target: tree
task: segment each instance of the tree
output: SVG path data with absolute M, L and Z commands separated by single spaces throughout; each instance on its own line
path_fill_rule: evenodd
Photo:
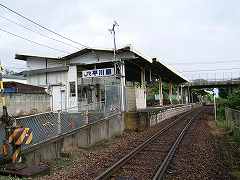
M 233 94 L 230 95 L 227 99 L 227 103 L 226 105 L 231 108 L 240 110 L 240 89 L 239 89 L 235 91 L 234 90 Z

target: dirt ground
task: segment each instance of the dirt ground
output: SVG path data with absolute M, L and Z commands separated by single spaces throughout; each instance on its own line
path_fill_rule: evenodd
M 214 122 L 212 113 L 211 112 L 209 117 L 208 115 L 207 123 L 210 128 L 210 133 L 213 135 L 215 144 L 214 144 L 217 151 L 217 152 L 221 158 L 220 160 L 221 160 L 228 171 L 230 178 L 236 180 L 240 180 L 240 139 L 238 139 L 232 135 L 230 131 L 227 131 L 222 128 L 218 127 L 216 122 Z

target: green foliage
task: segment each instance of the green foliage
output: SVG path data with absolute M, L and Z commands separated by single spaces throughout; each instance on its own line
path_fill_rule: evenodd
M 149 91 L 149 93 L 150 95 L 159 94 L 159 82 L 155 82 L 154 84 L 148 85 L 147 86 L 147 87 Z M 168 84 L 165 82 L 163 82 L 163 94 L 167 92 L 168 92 Z
M 179 104 L 179 102 L 176 95 L 173 95 L 171 98 L 172 104 Z
M 150 104 L 154 104 L 155 101 L 154 96 L 154 95 L 158 95 L 159 93 L 159 82 L 155 82 L 152 84 L 147 84 L 147 102 L 150 106 Z M 169 104 L 170 104 L 169 89 L 169 84 L 167 82 L 163 82 L 163 103 L 164 105 Z M 171 98 L 173 104 L 179 104 L 176 102 L 178 102 L 174 96 L 172 100 Z M 177 85 L 173 86 L 173 94 L 176 90 L 176 86 Z
M 240 89 L 237 90 L 231 95 L 227 98 L 227 102 L 226 105 L 231 108 L 233 109 L 237 109 L 240 110 Z
M 224 129 L 228 129 L 228 125 L 229 125 L 225 119 L 226 119 L 225 114 L 225 107 L 230 107 L 228 108 L 236 109 L 240 110 L 240 91 L 239 89 L 225 99 L 223 98 L 217 98 L 216 102 L 217 104 L 217 114 L 218 126 L 220 122 L 220 124 L 225 125 Z M 239 137 L 240 132 L 237 131 L 238 137 Z M 236 130 L 234 130 L 234 133 L 236 133 Z
M 219 94 L 218 92 L 219 97 L 224 98 L 226 99 L 228 95 L 228 92 L 226 88 L 219 88 L 218 91 L 219 89 Z
M 230 95 L 225 98 L 220 98 L 222 97 L 217 98 L 218 109 L 220 109 L 219 112 L 221 109 L 225 109 L 223 108 L 228 107 L 234 109 L 240 110 L 240 89 L 238 89 L 234 91 L 233 94 Z
M 225 120 L 225 108 L 228 101 L 227 99 L 221 98 L 220 97 L 216 99 L 217 109 L 217 119 L 223 121 L 221 120 Z

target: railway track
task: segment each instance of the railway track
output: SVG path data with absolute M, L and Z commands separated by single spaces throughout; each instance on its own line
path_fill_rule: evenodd
M 181 141 L 186 131 L 190 126 L 195 118 L 198 116 L 201 111 L 199 108 L 186 113 L 176 118 L 176 120 L 170 123 L 145 141 L 128 154 L 114 164 L 97 177 L 96 176 L 95 180 L 120 179 L 136 180 L 143 179 L 145 180 L 150 179 L 158 180 L 156 179 L 162 179 L 169 163 L 173 156 L 178 145 Z

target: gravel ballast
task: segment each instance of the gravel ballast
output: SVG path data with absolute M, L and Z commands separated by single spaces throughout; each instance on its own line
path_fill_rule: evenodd
M 110 143 L 109 141 L 102 144 L 101 143 L 86 150 L 79 149 L 72 153 L 72 157 L 69 159 L 70 165 L 63 166 L 62 168 L 54 168 L 53 173 L 49 176 L 45 176 L 40 179 L 50 180 L 61 179 L 93 179 L 107 168 L 116 162 L 116 160 L 120 159 L 136 147 L 142 143 L 148 138 L 161 129 L 166 126 L 169 122 L 174 120 L 176 117 L 171 118 L 161 122 L 155 126 L 140 132 L 126 131 L 120 136 L 115 138 L 110 139 Z M 76 157 L 76 159 L 73 158 Z
M 169 168 L 167 171 L 165 179 L 200 179 L 198 180 L 207 179 L 231 179 L 228 169 L 224 164 L 221 155 L 218 151 L 218 144 L 216 144 L 215 138 L 211 133 L 211 129 L 208 124 L 208 122 L 213 120 L 212 115 L 212 108 L 206 107 L 201 119 L 195 122 L 194 122 L 178 148 L 174 157 L 170 164 Z M 67 163 L 63 162 L 62 168 L 53 168 L 51 175 L 42 177 L 41 179 L 53 180 L 58 179 L 93 179 L 107 168 L 116 162 L 116 160 L 121 158 L 140 144 L 145 140 L 167 124 L 167 123 L 176 118 L 171 118 L 147 130 L 140 132 L 135 132 L 129 131 L 125 132 L 120 136 L 98 144 L 97 145 L 85 150 L 81 149 L 75 150 L 67 160 Z

